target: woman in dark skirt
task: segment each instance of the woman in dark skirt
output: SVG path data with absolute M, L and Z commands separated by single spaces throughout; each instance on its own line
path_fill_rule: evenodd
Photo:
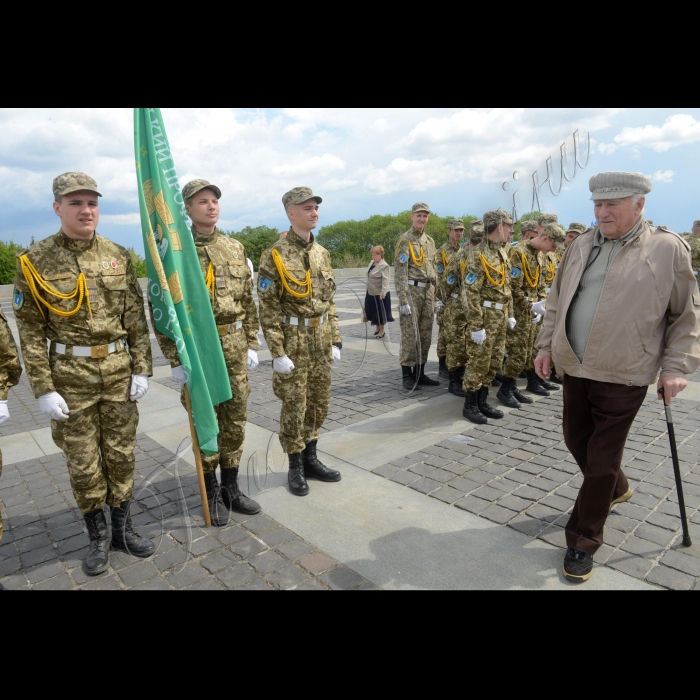
M 365 303 L 365 313 L 368 321 L 378 328 L 374 335 L 379 339 L 383 339 L 385 334 L 385 324 L 394 322 L 391 310 L 390 283 L 390 267 L 384 260 L 384 250 L 382 246 L 377 246 L 371 250 L 373 262 L 370 266 L 368 272 L 368 285 Z

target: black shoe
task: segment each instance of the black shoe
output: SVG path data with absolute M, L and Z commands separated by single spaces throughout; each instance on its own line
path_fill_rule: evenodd
M 206 491 L 212 525 L 215 527 L 225 527 L 228 523 L 230 519 L 230 513 L 223 501 L 221 492 L 215 471 L 204 475 Z
M 109 557 L 110 541 L 108 527 L 103 508 L 83 516 L 87 526 L 90 544 L 87 556 L 84 562 L 84 571 L 89 576 L 97 576 L 107 571 L 109 564 Z
M 439 376 L 444 377 L 442 378 L 449 379 L 449 371 L 446 364 L 446 357 L 440 357 L 439 360 Z
M 552 382 L 558 385 L 563 385 L 564 380 L 562 376 L 557 376 L 556 373 L 556 367 L 553 371 L 552 375 L 550 378 L 551 382 Z
M 528 382 L 526 388 L 526 390 L 536 395 L 541 396 L 550 396 L 550 393 L 546 389 L 541 386 L 539 378 L 534 370 L 527 370 L 527 376 Z
M 524 369 L 520 374 L 518 378 L 521 379 L 526 379 L 527 377 L 527 373 Z
M 144 559 L 152 556 L 155 551 L 155 546 L 150 539 L 143 538 L 134 531 L 130 514 L 130 507 L 131 501 L 126 501 L 119 506 L 111 508 L 112 544 L 112 549 L 117 550 L 124 551 L 135 557 Z
M 403 378 L 403 385 L 404 389 L 408 391 L 412 391 L 417 386 L 415 377 L 414 368 L 402 366 Z
M 489 396 L 488 387 L 483 387 L 477 392 L 478 405 L 479 411 L 488 418 L 499 419 L 504 418 L 504 413 L 501 411 L 491 407 L 487 402 L 488 394 Z
M 312 441 L 307 444 L 302 456 L 304 467 L 304 471 L 306 478 L 313 478 L 323 482 L 332 483 L 340 482 L 342 478 L 341 473 L 336 470 L 329 469 L 318 460 L 317 455 L 317 441 Z
M 465 398 L 467 395 L 462 388 L 462 384 L 459 379 L 459 371 L 455 371 L 453 372 L 449 372 L 449 393 L 461 398 Z
M 475 424 L 486 424 L 489 422 L 479 409 L 478 404 L 477 392 L 467 392 L 463 412 L 463 417 Z
M 550 392 L 555 391 L 559 391 L 560 387 L 547 381 L 537 377 L 539 383 L 542 388 Z
M 520 391 L 516 385 L 514 385 L 511 392 L 513 396 L 516 400 L 522 404 L 533 404 L 534 400 L 520 392 Z
M 508 377 L 503 377 L 501 388 L 497 394 L 497 399 L 504 405 L 513 409 L 520 409 L 520 403 L 512 394 L 512 390 L 515 384 L 515 380 Z
M 567 579 L 581 584 L 591 578 L 593 571 L 593 557 L 585 552 L 569 547 L 566 554 L 564 562 L 563 573 Z
M 302 453 L 288 455 L 289 465 L 288 483 L 291 494 L 302 497 L 309 495 L 309 488 L 305 477 Z
M 258 503 L 243 494 L 239 486 L 238 480 L 239 472 L 238 468 L 227 469 L 221 468 L 221 496 L 224 504 L 228 510 L 234 512 L 245 515 L 254 515 L 260 513 L 262 509 Z
M 431 379 L 425 375 L 425 365 L 416 365 L 416 371 L 419 372 L 418 386 L 440 386 L 440 382 L 435 380 Z

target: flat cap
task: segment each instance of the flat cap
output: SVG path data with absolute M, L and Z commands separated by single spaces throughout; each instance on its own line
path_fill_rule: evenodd
M 294 205 L 302 204 L 314 198 L 318 204 L 322 204 L 323 198 L 314 195 L 312 189 L 307 187 L 298 187 L 288 192 L 283 196 L 282 200 L 285 210 L 287 210 L 289 206 Z
M 558 216 L 555 214 L 544 214 L 538 218 L 538 226 L 544 226 L 547 224 L 554 224 L 558 223 Z
M 220 188 L 203 179 L 199 179 L 192 181 L 185 186 L 182 191 L 182 198 L 186 201 L 204 189 L 211 189 L 216 195 L 218 199 L 221 199 L 222 194 Z
M 567 228 L 567 233 L 571 232 L 575 232 L 579 234 L 585 233 L 587 229 L 586 225 L 581 223 L 571 223 L 568 229 Z
M 525 233 L 529 231 L 537 231 L 538 224 L 537 221 L 529 220 L 521 223 L 521 232 Z
M 412 213 L 425 212 L 429 214 L 431 213 L 429 206 L 425 203 L 421 202 L 414 204 L 412 208 Z
M 695 220 L 697 221 L 694 221 L 692 229 L 693 228 L 700 228 L 700 220 Z
M 80 172 L 70 172 L 61 175 L 54 179 L 53 184 L 53 190 L 54 196 L 62 196 L 79 191 L 90 191 L 95 193 L 99 197 L 103 197 L 98 190 L 96 181 L 87 174 Z
M 592 194 L 591 200 L 596 201 L 603 200 L 620 199 L 637 195 L 645 195 L 652 191 L 652 183 L 647 177 L 640 173 L 616 172 L 608 172 L 596 175 L 589 181 L 589 187 Z
M 454 230 L 465 229 L 464 223 L 462 219 L 451 219 L 448 224 L 448 230 Z
M 543 235 L 548 237 L 558 246 L 565 242 L 565 234 L 562 228 L 557 224 L 549 223 L 544 225 L 543 230 Z
M 513 219 L 509 213 L 501 209 L 492 211 L 486 213 L 483 218 L 484 226 L 486 227 L 497 226 L 500 224 L 514 224 Z

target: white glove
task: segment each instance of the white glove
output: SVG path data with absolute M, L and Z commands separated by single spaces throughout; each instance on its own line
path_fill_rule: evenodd
M 138 401 L 144 397 L 149 388 L 149 379 L 144 375 L 134 375 L 132 378 L 132 383 L 130 397 L 131 401 L 134 402 Z
M 539 324 L 542 319 L 542 315 L 538 314 L 537 314 L 534 319 L 533 318 L 532 324 L 535 325 Z
M 4 424 L 10 417 L 9 409 L 7 400 L 3 401 L 0 401 L 0 425 Z
M 56 392 L 52 392 L 39 398 L 39 405 L 42 412 L 53 420 L 62 421 L 68 420 L 70 412 L 66 403 L 62 396 Z
M 531 308 L 531 311 L 536 314 L 543 316 L 546 312 L 545 301 L 541 301 L 533 304 Z
M 411 315 L 411 309 L 410 305 L 400 306 L 400 313 L 403 315 Z
M 440 311 L 443 307 L 444 309 L 444 303 L 441 301 L 437 301 L 435 307 L 435 311 L 436 313 Z
M 278 358 L 273 361 L 273 367 L 274 371 L 280 374 L 287 375 L 291 374 L 294 371 L 295 367 L 293 363 L 289 357 L 285 355 L 285 356 Z
M 341 351 L 338 347 L 334 346 L 332 348 L 332 357 L 334 362 L 336 361 L 340 361 L 341 359 Z
M 509 330 L 513 330 L 516 327 L 517 323 L 516 319 L 514 318 L 509 318 L 508 321 L 508 326 Z
M 248 371 L 254 371 L 258 368 L 259 364 L 258 354 L 256 351 L 249 349 L 248 352 L 247 367 Z
M 171 369 L 171 374 L 172 378 L 178 381 L 180 385 L 180 389 L 182 390 L 186 384 L 186 379 L 183 365 Z
M 472 341 L 478 345 L 484 345 L 486 338 L 486 333 L 485 328 L 479 331 L 471 334 Z

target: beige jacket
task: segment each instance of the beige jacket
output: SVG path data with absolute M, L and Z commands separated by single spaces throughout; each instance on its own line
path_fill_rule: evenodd
M 371 296 L 375 296 L 386 295 L 390 290 L 391 268 L 385 261 L 383 261 L 373 269 L 368 275 L 368 288 L 367 293 Z
M 610 267 L 592 328 L 583 362 L 579 361 L 567 339 L 566 319 L 593 246 L 595 232 L 582 235 L 569 246 L 558 269 L 547 304 L 547 312 L 537 342 L 541 354 L 552 357 L 558 372 L 571 376 L 630 386 L 646 386 L 657 382 L 660 368 L 662 375 L 677 376 L 692 374 L 700 365 L 700 293 L 693 274 L 688 246 L 678 235 L 659 228 L 652 230 L 645 222 L 637 234 L 615 257 Z

